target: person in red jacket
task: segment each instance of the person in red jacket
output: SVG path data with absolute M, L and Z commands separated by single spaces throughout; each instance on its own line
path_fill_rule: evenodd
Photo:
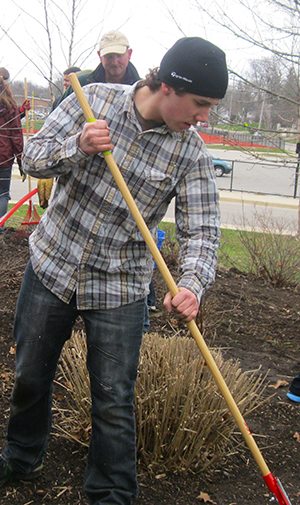
M 24 100 L 19 108 L 20 117 L 21 119 L 25 117 L 26 111 L 27 110 L 31 110 L 31 106 L 30 101 L 28 98 Z M 2 67 L 0 69 L 0 76 L 2 76 L 7 87 L 11 82 L 10 77 L 10 75 L 6 68 Z
M 22 170 L 21 159 L 23 148 L 23 136 L 19 109 L 16 102 L 13 97 L 9 87 L 9 72 L 5 69 L 0 69 L 0 157 L 0 217 L 6 214 L 8 207 L 8 203 L 10 199 L 10 189 L 12 169 L 13 164 L 16 158 L 22 177 L 24 174 Z M 0 229 L 0 234 L 3 233 L 4 224 Z

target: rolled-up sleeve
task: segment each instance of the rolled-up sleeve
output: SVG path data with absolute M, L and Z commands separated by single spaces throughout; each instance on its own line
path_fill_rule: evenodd
M 79 140 L 85 120 L 84 116 L 76 100 L 75 94 L 70 96 L 54 112 L 49 115 L 40 131 L 35 136 L 28 140 L 23 153 L 22 160 L 22 165 L 25 172 L 33 177 L 40 178 L 55 177 L 67 173 L 72 170 L 73 166 L 84 160 L 87 156 L 79 147 Z

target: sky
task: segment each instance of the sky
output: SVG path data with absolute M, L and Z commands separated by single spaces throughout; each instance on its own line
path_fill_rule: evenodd
M 256 57 L 255 49 L 231 36 L 203 14 L 198 7 L 193 7 L 193 0 L 109 0 L 77 0 L 74 45 L 71 64 L 86 69 L 95 69 L 99 62 L 97 52 L 101 35 L 115 28 L 126 35 L 133 50 L 132 61 L 143 78 L 149 69 L 158 66 L 165 52 L 182 36 L 200 36 L 221 47 L 226 52 L 228 65 L 236 71 L 243 72 L 247 67 L 250 58 Z M 49 75 L 49 54 L 43 7 L 44 0 L 31 0 L 27 3 L 20 0 L 5 0 L 5 7 L 2 11 L 0 25 L 0 65 L 8 69 L 13 79 L 30 81 L 46 86 Z M 70 41 L 70 28 L 69 24 L 71 0 L 63 0 L 63 11 L 51 0 L 46 0 L 50 21 L 50 28 L 54 70 L 56 76 L 69 66 L 67 41 Z M 238 15 L 236 2 L 232 8 L 232 14 Z

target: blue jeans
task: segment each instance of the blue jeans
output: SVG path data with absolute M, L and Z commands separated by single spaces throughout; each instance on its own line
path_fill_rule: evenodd
M 52 386 L 58 360 L 64 343 L 70 338 L 73 326 L 77 316 L 81 315 L 85 323 L 87 342 L 87 364 L 90 377 L 92 402 L 92 429 L 84 487 L 91 504 L 129 505 L 132 498 L 137 496 L 135 425 L 134 410 L 134 390 L 137 373 L 144 315 L 144 299 L 129 305 L 110 310 L 77 310 L 75 295 L 69 305 L 64 303 L 42 285 L 35 274 L 29 261 L 25 272 L 18 300 L 14 328 L 14 336 L 17 344 L 15 382 L 10 401 L 10 415 L 7 434 L 7 444 L 1 456 L 18 472 L 29 473 L 41 465 L 47 448 L 51 424 Z
M 153 276 L 149 285 L 149 293 L 147 299 L 147 305 L 150 306 L 156 306 L 156 297 L 154 281 Z
M 149 310 L 147 300 L 147 298 L 146 298 L 144 306 L 144 318 L 143 333 L 147 333 L 150 327 L 150 321 Z
M 150 326 L 149 306 L 156 306 L 156 297 L 153 276 L 149 285 L 149 293 L 145 301 L 145 309 L 144 307 L 145 313 L 145 317 L 143 331 L 145 333 L 149 330 Z
M 0 168 L 0 218 L 6 214 L 8 209 L 8 205 L 10 198 L 10 187 L 11 181 L 12 165 L 11 167 L 5 168 Z M 3 233 L 4 225 L 0 228 L 0 234 Z

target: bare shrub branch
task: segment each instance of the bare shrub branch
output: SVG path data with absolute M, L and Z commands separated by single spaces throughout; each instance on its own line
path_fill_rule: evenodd
M 251 220 L 243 219 L 243 223 L 238 226 L 238 233 L 239 239 L 244 248 L 247 256 L 248 271 L 254 276 L 264 280 L 276 287 L 298 286 L 300 282 L 300 243 L 294 226 L 282 219 L 275 219 L 270 211 L 259 212 L 257 210 Z

